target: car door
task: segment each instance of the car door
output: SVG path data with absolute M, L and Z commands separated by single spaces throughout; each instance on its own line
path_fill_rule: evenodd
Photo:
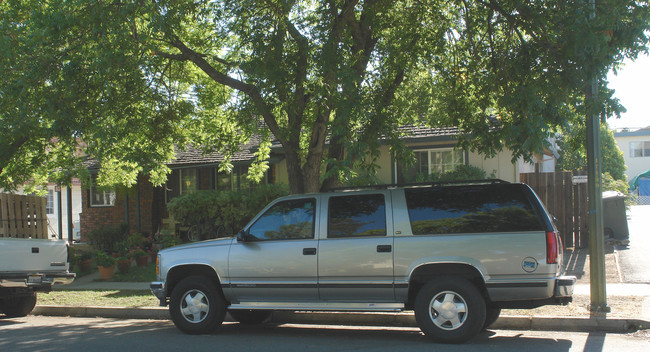
M 319 295 L 322 300 L 374 302 L 394 302 L 393 271 L 393 237 L 388 229 L 392 229 L 392 218 L 390 210 L 390 193 L 385 191 L 370 193 L 338 194 L 329 196 L 320 216 L 326 224 L 320 224 L 326 229 L 319 243 L 318 269 L 319 273 Z
M 238 241 L 232 245 L 229 255 L 229 274 L 231 291 L 235 300 L 240 302 L 253 301 L 261 302 L 278 301 L 314 301 L 318 299 L 317 282 L 317 240 L 315 234 L 317 201 L 315 197 L 280 200 L 266 209 L 245 232 L 247 237 L 245 241 Z

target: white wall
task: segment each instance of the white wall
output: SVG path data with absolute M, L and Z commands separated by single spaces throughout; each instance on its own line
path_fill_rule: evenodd
M 73 231 L 73 240 L 80 240 L 80 219 L 79 215 L 82 211 L 82 191 L 79 183 L 77 183 L 72 185 L 72 209 Z M 53 214 L 48 214 L 49 226 L 49 233 L 57 237 L 61 237 L 58 233 L 59 225 L 59 220 L 58 216 L 59 212 L 58 205 L 58 201 L 59 193 L 55 191 L 55 185 L 49 185 L 48 190 L 53 190 Z M 62 238 L 67 240 L 68 236 L 68 195 L 67 188 L 63 187 L 62 186 L 60 194 L 61 198 L 62 232 Z
M 640 174 L 646 171 L 650 170 L 650 156 L 632 158 L 630 144 L 632 142 L 650 142 L 650 131 L 638 131 L 634 132 L 625 132 L 615 133 L 615 140 L 619 148 L 623 151 L 625 163 L 627 167 L 625 173 L 628 177 L 628 181 Z

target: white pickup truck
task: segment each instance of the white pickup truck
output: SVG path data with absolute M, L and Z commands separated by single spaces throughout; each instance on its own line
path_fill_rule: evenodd
M 0 312 L 9 317 L 17 317 L 24 316 L 30 313 L 36 304 L 37 292 L 49 292 L 53 285 L 71 283 L 75 277 L 74 273 L 69 272 L 68 242 L 61 240 L 37 239 L 7 238 L 0 238 Z

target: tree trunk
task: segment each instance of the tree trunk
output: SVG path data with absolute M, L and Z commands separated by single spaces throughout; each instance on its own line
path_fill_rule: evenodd
M 290 193 L 293 194 L 300 194 L 305 192 L 305 187 L 304 182 L 303 171 L 301 167 L 301 163 L 300 158 L 296 152 L 292 150 L 288 150 L 286 153 L 286 166 L 287 170 Z

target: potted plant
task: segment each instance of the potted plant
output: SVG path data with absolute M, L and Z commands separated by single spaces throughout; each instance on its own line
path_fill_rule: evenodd
M 151 259 L 151 262 L 154 263 L 156 262 L 157 258 L 158 249 L 154 247 L 152 247 L 152 248 L 148 250 L 149 255 Z
M 136 263 L 138 267 L 143 267 L 147 265 L 148 263 L 148 259 L 149 257 L 147 252 L 139 248 L 137 248 L 131 252 L 132 257 L 135 258 Z
M 128 257 L 122 256 L 121 256 L 116 259 L 118 271 L 122 273 L 126 273 L 129 271 L 132 264 L 132 259 Z
M 114 273 L 116 260 L 111 256 L 110 256 L 104 252 L 98 252 L 95 256 L 95 261 L 98 267 L 100 275 L 100 279 L 105 280 L 110 279 Z
M 82 252 L 78 257 L 76 262 L 80 272 L 90 272 L 92 269 L 92 253 L 88 252 Z

